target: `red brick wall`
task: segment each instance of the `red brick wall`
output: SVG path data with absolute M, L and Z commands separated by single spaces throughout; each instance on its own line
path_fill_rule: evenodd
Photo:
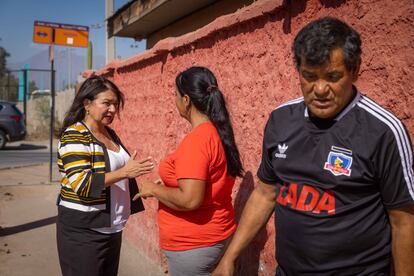
M 414 10 L 411 0 L 392 1 L 386 0 L 371 1 L 367 0 L 322 0 L 270 1 L 262 0 L 233 14 L 219 18 L 202 29 L 178 38 L 171 38 L 159 42 L 153 49 L 124 61 L 117 61 L 98 71 L 114 79 L 126 96 L 126 105 L 120 120 L 114 123 L 115 128 L 130 150 L 137 149 L 139 156 L 152 156 L 158 161 L 175 148 L 189 129 L 189 124 L 177 115 L 174 100 L 174 80 L 177 73 L 192 65 L 207 66 L 216 74 L 220 87 L 224 93 L 231 113 L 237 141 L 247 174 L 243 179 L 239 179 L 234 190 L 235 209 L 238 219 L 246 200 L 256 183 L 256 172 L 260 158 L 263 128 L 269 114 L 278 104 L 301 95 L 290 49 L 293 38 L 300 28 L 313 19 L 328 15 L 343 19 L 360 32 L 363 42 L 363 60 L 360 77 L 356 85 L 364 93 L 395 113 L 406 124 L 412 140 L 414 136 L 414 84 L 413 80 L 414 36 L 413 20 Z M 158 243 L 156 216 L 157 201 L 149 199 L 145 201 L 146 211 L 131 218 L 125 231 L 128 238 L 151 259 L 165 265 Z M 274 275 L 274 229 L 273 219 L 243 255 L 240 267 L 241 275 L 254 275 L 257 270 L 262 275 Z M 158 177 L 155 172 L 151 177 Z

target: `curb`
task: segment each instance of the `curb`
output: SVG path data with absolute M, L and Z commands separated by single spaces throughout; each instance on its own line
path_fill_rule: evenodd
M 44 165 L 45 164 L 49 164 L 49 162 L 44 162 L 40 163 L 36 163 L 20 165 L 5 167 L 0 167 L 0 171 L 3 170 L 7 170 L 21 168 L 36 166 Z

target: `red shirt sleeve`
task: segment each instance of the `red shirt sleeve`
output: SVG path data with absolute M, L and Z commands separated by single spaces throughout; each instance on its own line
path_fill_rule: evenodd
M 185 138 L 178 148 L 176 152 L 176 157 L 175 164 L 176 174 L 177 180 L 186 178 L 189 179 L 207 180 L 208 176 L 210 161 L 210 157 L 209 150 L 210 152 L 209 139 L 210 135 L 203 129 L 198 129 L 198 131 L 190 134 Z

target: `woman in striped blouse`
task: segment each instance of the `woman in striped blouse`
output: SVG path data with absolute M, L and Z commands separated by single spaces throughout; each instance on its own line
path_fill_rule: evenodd
M 64 120 L 60 141 L 58 147 L 58 165 L 62 176 L 61 181 L 61 189 L 58 200 L 57 242 L 60 264 L 63 275 L 92 276 L 104 275 L 108 276 L 117 275 L 121 243 L 121 234 L 129 215 L 144 210 L 141 200 L 132 201 L 133 196 L 139 193 L 135 177 L 148 173 L 153 169 L 154 165 L 150 157 L 135 161 L 136 151 L 130 156 L 117 135 L 109 126 L 124 103 L 123 95 L 116 85 L 104 77 L 98 76 L 92 76 L 84 81 L 76 95 L 71 107 Z

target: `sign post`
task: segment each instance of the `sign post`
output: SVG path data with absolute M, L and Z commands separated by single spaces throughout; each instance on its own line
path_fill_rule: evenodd
M 54 46 L 52 43 L 49 47 L 49 58 L 51 65 L 51 109 L 50 113 L 51 117 L 50 122 L 50 152 L 49 173 L 49 178 L 50 182 L 52 182 L 53 162 L 53 147 L 54 127 L 55 105 L 55 81 L 54 60 Z
M 50 141 L 50 152 L 49 175 L 50 182 L 52 182 L 53 146 L 54 129 L 55 113 L 55 82 L 54 59 L 54 44 L 59 45 L 75 47 L 82 47 L 87 48 L 89 39 L 88 36 L 90 27 L 86 26 L 67 24 L 39 21 L 34 21 L 33 42 L 38 43 L 49 44 L 49 58 L 51 65 L 51 98 Z

